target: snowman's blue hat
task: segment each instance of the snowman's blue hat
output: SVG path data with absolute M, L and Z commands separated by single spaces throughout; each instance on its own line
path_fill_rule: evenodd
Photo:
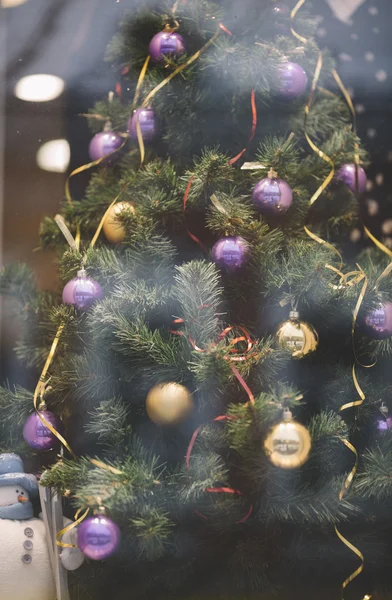
M 34 497 L 38 497 L 38 483 L 36 478 L 34 475 L 25 473 L 22 461 L 18 455 L 11 453 L 0 454 L 0 486 L 17 485 L 23 486 L 30 495 Z

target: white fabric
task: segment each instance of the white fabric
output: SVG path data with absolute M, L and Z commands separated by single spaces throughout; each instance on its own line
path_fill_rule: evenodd
M 326 0 L 336 17 L 342 21 L 347 23 L 351 18 L 355 12 L 366 0 Z

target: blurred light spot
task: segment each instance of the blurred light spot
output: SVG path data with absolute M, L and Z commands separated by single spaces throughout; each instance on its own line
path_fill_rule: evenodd
M 4 8 L 9 8 L 24 4 L 28 0 L 0 0 L 0 5 Z
M 392 162 L 392 152 L 390 149 L 388 152 L 387 158 L 388 162 Z
M 372 139 L 376 137 L 377 133 L 376 129 L 372 128 L 368 128 L 367 131 L 367 136 Z
M 346 53 L 340 53 L 340 55 L 339 56 L 342 61 L 347 62 L 351 62 L 353 60 L 351 55 L 350 55 Z
M 384 177 L 383 173 L 378 173 L 375 178 L 376 184 L 380 186 L 383 185 L 384 181 Z
M 58 139 L 47 142 L 40 147 L 37 153 L 37 163 L 40 168 L 47 171 L 62 173 L 66 172 L 70 161 L 70 147 L 66 139 Z
M 369 62 L 373 62 L 375 58 L 375 54 L 372 52 L 370 51 L 365 53 L 365 60 Z
M 389 235 L 387 234 L 392 234 L 392 219 L 387 219 L 382 225 L 382 230 L 384 234 Z
M 326 29 L 324 27 L 320 27 L 317 31 L 317 35 L 322 38 L 323 37 L 325 37 L 327 33 Z
M 350 37 L 352 38 L 350 39 L 357 41 L 359 38 L 358 34 L 354 33 L 352 33 Z
M 377 7 L 376 6 L 372 6 L 370 7 L 369 7 L 368 11 L 372 16 L 376 16 L 378 13 L 379 12 Z
M 373 33 L 378 34 L 380 33 L 380 29 L 377 27 L 373 27 L 372 29 Z
M 351 98 L 354 98 L 355 94 L 354 89 L 350 87 L 348 88 L 347 89 L 348 93 Z
M 368 180 L 366 185 L 366 189 L 367 191 L 371 191 L 373 189 L 374 185 L 373 181 L 372 180 Z
M 362 234 L 360 229 L 356 228 L 357 229 L 352 230 L 350 234 L 350 240 L 354 243 L 356 243 L 361 240 Z
M 21 78 L 16 84 L 14 92 L 16 97 L 24 101 L 41 102 L 52 100 L 60 96 L 64 89 L 64 81 L 57 76 L 44 74 L 36 74 Z
M 391 248 L 392 246 L 392 238 L 388 237 L 386 239 L 385 237 L 383 241 L 384 245 L 385 245 L 389 248 Z
M 373 199 L 371 199 L 367 201 L 368 214 L 371 216 L 374 216 L 378 214 L 379 210 L 379 205 L 377 201 Z
M 355 107 L 357 114 L 363 114 L 365 111 L 365 106 L 362 104 L 357 104 Z
M 386 71 L 382 69 L 378 71 L 377 71 L 375 76 L 378 81 L 382 83 L 385 82 L 388 76 Z

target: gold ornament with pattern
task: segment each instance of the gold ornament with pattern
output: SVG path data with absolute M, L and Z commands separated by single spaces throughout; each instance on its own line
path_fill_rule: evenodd
M 124 210 L 135 214 L 135 209 L 132 203 L 124 201 L 114 204 L 107 214 L 103 226 L 103 231 L 107 240 L 110 242 L 115 244 L 120 243 L 125 239 L 126 234 L 126 230 L 120 219 L 118 217 Z
M 167 426 L 174 425 L 186 419 L 192 411 L 193 407 L 193 403 L 192 396 L 188 389 L 182 385 L 174 382 L 162 384 L 154 386 L 149 392 L 146 399 L 146 406 L 147 414 L 155 424 Z
M 266 453 L 272 464 L 278 467 L 288 469 L 298 468 L 306 462 L 309 456 L 311 445 L 311 438 L 308 430 L 304 426 L 293 419 L 290 409 L 285 409 L 283 416 L 283 421 L 271 429 L 264 442 L 264 448 Z
M 293 358 L 300 359 L 317 349 L 319 341 L 318 334 L 312 325 L 299 319 L 299 313 L 296 311 L 291 311 L 289 320 L 288 320 L 281 324 L 277 332 L 278 341 L 280 346 L 291 351 Z

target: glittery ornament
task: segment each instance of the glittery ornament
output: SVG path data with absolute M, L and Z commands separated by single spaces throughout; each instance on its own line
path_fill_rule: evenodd
M 84 309 L 88 308 L 98 299 L 102 298 L 102 289 L 98 282 L 88 277 L 85 270 L 82 269 L 78 272 L 77 277 L 68 282 L 64 288 L 63 293 L 63 302 L 66 303 L 75 305 L 78 309 Z
M 184 41 L 182 36 L 176 32 L 162 31 L 155 35 L 152 39 L 149 46 L 149 53 L 153 62 L 164 62 L 164 57 L 176 57 L 182 55 L 185 51 Z
M 285 409 L 283 416 L 283 421 L 271 429 L 264 442 L 264 449 L 271 462 L 276 466 L 287 469 L 297 468 L 304 464 L 308 459 L 311 447 L 311 438 L 308 430 L 301 424 L 293 420 L 291 410 Z
M 26 420 L 23 430 L 23 436 L 27 444 L 33 449 L 39 451 L 44 451 L 52 449 L 58 445 L 58 439 L 43 423 L 36 412 L 34 412 Z M 61 420 L 53 413 L 47 410 L 39 410 L 40 414 L 57 432 L 62 433 L 63 431 L 63 426 Z
M 78 545 L 82 552 L 89 558 L 93 560 L 102 560 L 111 556 L 118 548 L 120 541 L 120 530 L 116 523 L 104 515 L 97 515 L 86 519 L 78 526 L 77 535 L 78 533 Z
M 154 112 L 152 108 L 140 108 L 135 110 L 132 116 L 128 122 L 128 131 L 131 138 L 137 140 L 137 121 L 139 120 L 142 137 L 145 143 L 146 142 L 153 140 L 156 135 L 157 131 L 157 127 L 156 120 Z
M 374 339 L 385 339 L 392 336 L 392 303 L 387 302 L 379 305 L 380 306 L 367 312 L 360 321 L 361 328 L 365 334 Z
M 186 419 L 190 414 L 193 408 L 193 402 L 191 393 L 183 386 L 174 382 L 162 384 L 154 386 L 149 392 L 146 399 L 146 406 L 147 414 L 153 422 L 159 425 L 174 425 Z
M 318 335 L 313 326 L 308 323 L 299 320 L 299 313 L 295 311 L 291 311 L 289 320 L 281 324 L 277 332 L 277 338 L 280 346 L 291 351 L 293 358 L 300 359 L 317 349 L 318 343 Z
M 212 249 L 212 260 L 222 269 L 232 272 L 236 271 L 242 268 L 248 260 L 249 256 L 249 246 L 245 239 L 238 236 L 236 237 L 228 237 L 222 238 L 216 242 Z
M 92 161 L 97 161 L 95 160 L 101 159 L 109 155 L 122 146 L 123 140 L 119 134 L 109 130 L 106 130 L 96 134 L 92 139 L 90 143 L 89 150 L 89 154 Z M 109 162 L 112 157 L 108 157 L 107 161 Z
M 135 212 L 134 206 L 129 202 L 118 202 L 111 207 L 105 218 L 103 229 L 104 234 L 107 240 L 112 243 L 120 243 L 125 239 L 126 231 L 124 226 L 118 217 L 125 211 L 133 213 Z
M 356 168 L 355 164 L 344 164 L 338 171 L 336 175 L 336 180 L 345 184 L 352 191 L 356 194 Z M 358 169 L 358 192 L 362 194 L 366 191 L 367 183 L 367 178 L 366 173 L 363 168 L 359 166 Z
M 378 431 L 383 432 L 392 429 L 392 419 L 389 415 L 389 411 L 387 405 L 383 402 L 380 407 L 379 409 L 382 416 L 382 418 L 378 419 L 377 422 L 377 427 Z
M 282 98 L 289 99 L 297 98 L 303 95 L 306 90 L 308 82 L 308 78 L 303 68 L 296 63 L 290 62 L 286 62 L 279 68 L 278 75 L 278 82 L 279 92 Z
M 293 197 L 292 189 L 285 180 L 270 176 L 263 179 L 254 187 L 252 194 L 252 199 L 255 206 L 260 213 L 266 215 L 272 215 L 276 216 L 284 214 L 288 211 L 292 203 Z

